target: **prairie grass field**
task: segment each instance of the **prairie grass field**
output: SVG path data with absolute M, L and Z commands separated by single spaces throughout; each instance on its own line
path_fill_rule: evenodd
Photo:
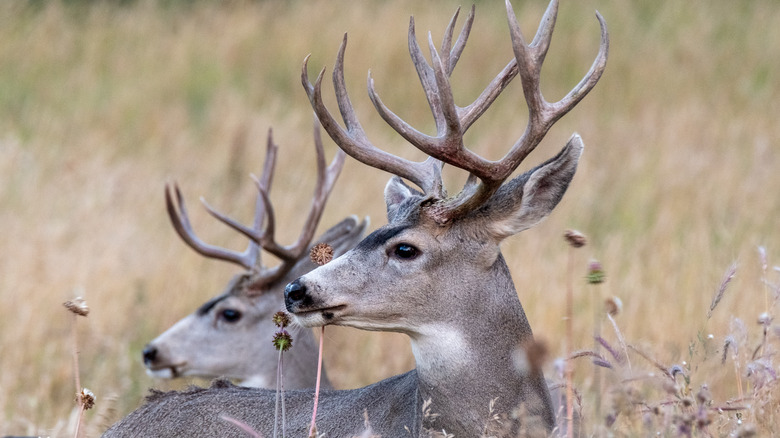
M 178 181 L 188 204 L 193 226 L 206 241 L 241 250 L 247 242 L 208 215 L 198 202 L 200 196 L 223 212 L 250 222 L 256 191 L 249 174 L 261 172 L 267 131 L 270 127 L 281 150 L 271 197 L 279 221 L 278 240 L 287 243 L 296 239 L 309 205 L 315 174 L 311 110 L 300 83 L 301 62 L 308 53 L 311 75 L 326 66 L 328 77 L 344 32 L 349 34 L 345 66 L 347 86 L 362 123 L 375 145 L 416 161 L 424 157 L 385 125 L 373 108 L 364 89 L 369 68 L 383 102 L 419 129 L 432 133 L 434 124 L 406 48 L 409 15 L 414 15 L 419 39 L 430 29 L 437 43 L 459 2 L 449 0 L 349 1 L 0 1 L 0 267 L 0 435 L 73 436 L 75 418 L 72 319 L 61 303 L 82 295 L 92 311 L 77 324 L 81 382 L 97 395 L 97 407 L 86 414 L 87 436 L 94 436 L 139 405 L 149 386 L 171 390 L 204 380 L 158 381 L 145 375 L 141 358 L 143 345 L 222 289 L 237 267 L 197 255 L 175 235 L 164 208 L 164 183 Z M 591 355 L 574 359 L 574 381 L 582 404 L 583 436 L 769 436 L 780 422 L 779 348 L 780 257 L 780 3 L 773 0 L 734 1 L 564 0 L 541 78 L 547 100 L 558 100 L 584 76 L 597 52 L 600 32 L 593 11 L 603 14 L 611 36 L 607 70 L 594 91 L 556 125 L 521 167 L 525 170 L 553 156 L 576 130 L 587 145 L 576 176 L 561 204 L 544 223 L 507 240 L 502 248 L 536 338 L 548 345 L 547 377 L 560 382 L 557 369 L 566 352 L 564 322 L 567 287 L 574 293 L 574 350 L 593 350 L 596 331 L 616 354 L 601 346 L 598 352 L 613 368 L 594 366 Z M 414 366 L 407 340 L 404 336 L 330 327 L 326 331 L 325 359 L 331 379 L 340 388 L 360 387 Z M 479 0 L 470 41 L 452 77 L 456 102 L 470 103 L 512 57 L 503 2 Z M 372 229 L 386 223 L 382 191 L 389 175 L 349 159 L 325 211 L 320 231 L 349 214 L 371 217 Z M 499 159 L 525 129 L 526 108 L 517 79 L 465 136 L 467 147 L 490 159 Z M 545 0 L 512 2 L 529 41 L 547 4 Z M 607 274 L 605 283 L 591 286 L 584 280 L 590 260 L 599 260 Z M 589 237 L 587 246 L 572 250 L 561 237 L 566 229 L 577 229 Z M 465 181 L 461 172 L 444 172 L 451 194 Z M 603 303 L 617 296 L 623 305 L 609 318 Z M 324 93 L 335 112 L 329 77 Z M 327 139 L 326 152 L 330 160 L 337 147 Z

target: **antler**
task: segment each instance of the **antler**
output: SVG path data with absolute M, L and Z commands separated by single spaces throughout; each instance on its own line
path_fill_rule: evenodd
M 241 252 L 215 246 L 204 242 L 196 235 L 189 220 L 185 202 L 177 183 L 170 185 L 166 183 L 165 190 L 166 207 L 173 226 L 177 233 L 190 247 L 203 256 L 219 259 L 238 264 L 249 270 L 261 264 L 260 255 L 260 248 L 257 242 L 250 240 L 247 248 Z M 272 130 L 269 129 L 267 141 L 266 156 L 261 181 L 266 190 L 270 190 L 277 155 L 278 147 L 273 141 Z M 258 195 L 255 208 L 254 227 L 260 230 L 265 216 L 265 204 L 262 197 Z M 172 201 L 175 195 L 176 202 Z M 205 203 L 202 197 L 201 202 Z
M 314 140 L 317 157 L 317 179 L 310 209 L 302 230 L 296 242 L 288 246 L 281 245 L 275 241 L 275 220 L 274 211 L 268 195 L 271 185 L 278 146 L 273 143 L 272 132 L 269 130 L 266 160 L 261 178 L 253 177 L 258 190 L 254 221 L 252 227 L 248 227 L 214 209 L 201 198 L 201 201 L 211 215 L 249 238 L 250 242 L 245 251 L 239 252 L 222 248 L 207 244 L 196 236 L 190 224 L 185 205 L 178 186 L 174 184 L 172 189 L 166 184 L 166 202 L 170 218 L 178 234 L 185 242 L 199 253 L 207 257 L 220 259 L 236 263 L 248 269 L 254 269 L 258 272 L 257 282 L 265 284 L 270 283 L 284 276 L 306 252 L 311 242 L 329 196 L 345 161 L 345 153 L 339 149 L 330 165 L 326 165 L 325 156 L 318 123 L 315 117 L 314 124 Z M 267 268 L 261 264 L 260 247 L 281 259 L 281 263 L 273 268 Z M 174 190 L 177 202 L 175 207 L 172 198 Z
M 536 35 L 530 45 L 525 43 L 512 7 L 508 0 L 506 7 L 515 58 L 495 77 L 475 101 L 466 107 L 459 107 L 454 102 L 449 77 L 463 49 L 473 21 L 473 9 L 454 47 L 450 51 L 452 31 L 458 12 L 453 17 L 446 31 L 440 52 L 436 50 L 429 32 L 430 64 L 426 62 L 416 41 L 414 30 L 414 20 L 410 20 L 409 39 L 410 53 L 436 122 L 436 137 L 421 133 L 388 109 L 376 93 L 370 73 L 368 80 L 368 94 L 377 111 L 390 126 L 408 141 L 431 157 L 423 163 L 411 162 L 379 150 L 369 142 L 356 117 L 345 88 L 343 73 L 343 61 L 346 42 L 346 35 L 340 48 L 333 74 L 333 79 L 338 105 L 346 126 L 346 131 L 337 124 L 322 102 L 321 85 L 324 68 L 313 85 L 308 81 L 307 66 L 308 57 L 304 62 L 302 80 L 313 107 L 324 127 L 338 145 L 353 157 L 366 164 L 392 173 L 410 180 L 438 202 L 432 203 L 426 212 L 440 225 L 469 213 L 489 199 L 541 140 L 553 124 L 576 105 L 596 84 L 605 68 L 608 50 L 608 36 L 605 23 L 600 14 L 596 13 L 601 29 L 601 41 L 598 55 L 584 79 L 559 102 L 549 103 L 542 96 L 539 83 L 541 67 L 548 49 L 558 9 L 558 0 L 552 0 L 543 17 Z M 509 83 L 519 73 L 529 111 L 529 118 L 525 132 L 500 161 L 487 160 L 466 148 L 463 143 L 463 136 L 470 126 L 482 115 Z M 463 190 L 455 197 L 447 199 L 441 184 L 440 165 L 439 161 L 469 171 L 470 175 Z

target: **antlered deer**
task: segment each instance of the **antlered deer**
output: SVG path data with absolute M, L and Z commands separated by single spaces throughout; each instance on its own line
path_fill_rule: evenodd
M 250 241 L 244 253 L 205 244 L 195 234 L 190 224 L 183 199 L 177 186 L 166 187 L 166 206 L 175 230 L 189 246 L 204 256 L 228 261 L 242 266 L 245 271 L 233 277 L 223 293 L 203 304 L 197 311 L 183 319 L 148 344 L 142 352 L 148 375 L 163 378 L 194 376 L 209 378 L 224 377 L 235 379 L 243 386 L 276 388 L 277 354 L 270 340 L 276 329 L 271 316 L 284 308 L 284 286 L 317 266 L 308 257 L 311 243 L 325 204 L 344 162 L 344 154 L 340 150 L 327 170 L 318 124 L 314 126 L 314 140 L 317 153 L 318 175 L 312 207 L 299 239 L 294 245 L 285 248 L 274 242 L 274 214 L 267 195 L 270 191 L 278 148 L 269 132 L 265 166 L 260 180 L 252 231 L 246 233 Z M 294 326 L 289 328 L 296 346 L 285 355 L 284 388 L 313 388 L 316 382 L 317 342 L 310 329 Z M 360 222 L 353 216 L 343 220 L 313 241 L 330 243 L 337 258 L 361 240 L 367 221 Z M 265 267 L 260 253 L 263 249 L 281 258 L 281 263 L 273 268 Z M 231 225 L 236 224 L 207 206 L 208 210 L 218 218 Z M 327 377 L 323 373 L 323 385 L 330 386 Z M 263 223 L 267 224 L 263 235 Z
M 302 325 L 311 327 L 332 324 L 375 330 L 403 332 L 410 337 L 417 369 L 356 390 L 324 392 L 321 396 L 317 429 L 328 436 L 352 436 L 364 431 L 364 412 L 374 433 L 387 437 L 418 436 L 427 430 L 442 431 L 461 437 L 481 436 L 489 425 L 500 429 L 491 433 L 513 435 L 535 429 L 548 432 L 555 426 L 550 397 L 540 370 L 517 370 L 512 361 L 513 353 L 533 336 L 499 246 L 502 240 L 540 222 L 557 205 L 573 177 L 584 145 L 576 133 L 554 158 L 506 182 L 510 175 L 537 145 L 552 125 L 594 88 L 606 65 L 608 38 L 604 20 L 597 14 L 601 29 L 600 51 L 585 78 L 559 102 L 549 103 L 542 96 L 539 84 L 541 66 L 548 48 L 558 8 L 558 0 L 551 0 L 533 42 L 526 44 L 509 1 L 506 8 L 515 57 L 472 104 L 460 108 L 454 103 L 449 77 L 463 49 L 473 18 L 473 10 L 453 47 L 452 34 L 457 12 L 447 29 L 440 51 L 431 43 L 431 64 L 423 58 L 410 22 L 409 47 L 438 129 L 435 136 L 424 135 L 396 116 L 380 101 L 370 78 L 368 88 L 372 102 L 386 122 L 430 158 L 417 164 L 374 148 L 359 123 L 346 92 L 343 71 L 346 37 L 339 51 L 333 75 L 336 96 L 345 127 L 340 126 L 323 104 L 321 90 L 322 72 L 312 86 L 305 62 L 301 78 L 316 114 L 331 137 L 347 153 L 366 164 L 395 174 L 384 191 L 389 221 L 340 258 L 297 279 L 286 287 L 286 307 Z M 273 393 L 218 384 L 209 389 L 158 394 L 108 432 L 107 437 L 140 434 L 204 436 L 242 436 L 220 417 L 237 419 L 267 437 L 273 429 Z M 514 77 L 519 75 L 530 116 L 525 132 L 500 161 L 488 161 L 463 146 L 463 135 Z M 312 391 L 292 391 L 287 394 L 287 435 L 304 437 L 311 417 Z M 463 191 L 447 197 L 441 177 L 442 162 L 471 172 Z M 403 177 L 419 187 L 420 192 L 401 181 Z M 489 422 L 493 414 L 502 422 Z

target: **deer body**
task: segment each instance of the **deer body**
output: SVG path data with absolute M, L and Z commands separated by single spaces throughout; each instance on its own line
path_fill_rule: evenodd
M 461 437 L 549 434 L 556 425 L 550 398 L 541 370 L 517 365 L 513 358 L 533 336 L 499 246 L 503 240 L 542 221 L 559 202 L 574 175 L 584 145 L 576 133 L 556 157 L 510 180 L 509 176 L 538 144 L 552 125 L 592 90 L 605 68 L 608 45 L 606 27 L 600 15 L 601 41 L 598 56 L 583 80 L 559 102 L 549 103 L 540 95 L 539 76 L 557 14 L 558 0 L 552 0 L 532 43 L 525 44 L 509 1 L 505 2 L 515 57 L 472 104 L 461 108 L 454 103 L 449 77 L 461 54 L 473 22 L 473 8 L 455 44 L 451 41 L 457 12 L 448 26 L 439 51 L 430 40 L 431 64 L 422 56 L 410 22 L 409 49 L 436 123 L 436 136 L 423 135 L 384 106 L 369 76 L 369 96 L 383 119 L 410 143 L 430 156 L 425 162 L 414 162 L 386 153 L 370 143 L 359 122 L 346 91 L 343 74 L 346 36 L 337 56 L 333 81 L 343 128 L 326 107 L 321 96 L 322 72 L 312 85 L 305 62 L 301 79 L 316 114 L 326 131 L 342 150 L 365 164 L 395 174 L 385 188 L 388 224 L 373 232 L 343 256 L 286 285 L 285 306 L 301 326 L 312 327 L 334 324 L 369 330 L 404 332 L 410 338 L 417 369 L 357 390 L 324 392 L 321 396 L 316 424 L 318 431 L 329 436 L 359 436 L 366 430 L 384 437 L 418 436 L 443 432 Z M 240 421 L 266 437 L 273 432 L 274 392 L 217 386 L 206 390 L 159 395 L 107 432 L 107 436 L 128 436 L 132 433 L 163 436 L 181 432 L 172 423 L 177 423 L 193 436 L 234 435 L 234 426 L 219 418 L 223 414 Z M 463 146 L 463 135 L 515 76 L 519 76 L 530 115 L 526 130 L 501 161 L 488 161 Z M 301 390 L 287 394 L 287 428 L 289 436 L 305 436 L 310 415 L 312 392 Z M 470 172 L 462 192 L 448 197 L 441 176 L 443 162 Z M 403 182 L 402 178 L 415 184 L 420 191 Z M 187 423 L 196 419 L 199 428 Z
M 146 404 L 112 427 L 104 436 L 109 437 L 170 437 L 174 436 L 244 438 L 247 434 L 229 423 L 223 418 L 229 418 L 240 421 L 265 437 L 272 437 L 274 428 L 275 391 L 258 388 L 239 387 L 223 381 L 217 381 L 209 388 L 196 388 L 188 391 L 160 393 L 151 395 Z M 419 436 L 420 419 L 416 418 L 415 399 L 418 386 L 415 370 L 366 387 L 350 390 L 324 390 L 320 395 L 317 428 L 319 433 L 334 437 L 359 436 L 367 427 L 363 412 L 367 412 L 371 430 L 384 437 Z M 305 437 L 309 435 L 313 404 L 312 392 L 304 390 L 285 391 L 286 417 L 286 436 Z

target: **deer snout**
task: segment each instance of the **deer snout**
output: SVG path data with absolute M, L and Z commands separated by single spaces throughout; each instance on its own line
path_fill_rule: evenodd
M 285 306 L 288 311 L 294 313 L 297 307 L 299 307 L 307 297 L 307 288 L 300 279 L 297 279 L 287 285 L 285 289 Z
M 153 364 L 157 358 L 158 350 L 155 346 L 149 344 L 144 347 L 142 354 L 144 363 L 147 367 Z

